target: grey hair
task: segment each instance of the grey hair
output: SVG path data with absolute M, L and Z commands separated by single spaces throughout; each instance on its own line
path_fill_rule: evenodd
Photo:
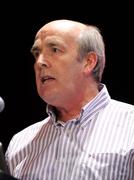
M 89 25 L 83 30 L 82 30 L 78 39 L 79 53 L 79 58 L 80 60 L 84 58 L 89 52 L 95 52 L 97 56 L 97 63 L 94 69 L 93 70 L 92 74 L 94 78 L 97 82 L 100 82 L 102 78 L 103 71 L 105 66 L 105 47 L 102 35 L 101 34 L 99 29 L 95 26 L 89 26 Z

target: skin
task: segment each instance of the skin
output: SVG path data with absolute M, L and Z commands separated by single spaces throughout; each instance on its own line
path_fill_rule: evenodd
M 66 121 L 78 117 L 82 107 L 88 102 L 96 96 L 98 92 L 98 88 L 97 84 L 93 78 L 91 74 L 92 70 L 95 66 L 97 61 L 97 55 L 93 52 L 89 53 L 82 61 L 78 61 L 78 46 L 77 39 L 80 33 L 86 26 L 80 23 L 72 21 L 66 20 L 56 20 L 58 21 L 53 21 L 49 23 L 44 26 L 38 31 L 36 35 L 34 44 L 32 48 L 33 55 L 35 56 L 35 66 L 34 64 L 36 78 L 37 90 L 41 98 L 47 103 L 55 107 L 57 111 L 57 115 L 59 120 Z

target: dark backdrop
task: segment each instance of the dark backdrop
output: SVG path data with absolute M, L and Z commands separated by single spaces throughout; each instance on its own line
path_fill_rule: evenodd
M 96 25 L 100 28 L 106 45 L 106 67 L 104 73 L 102 82 L 107 84 L 111 97 L 115 99 L 129 103 L 134 104 L 133 85 L 133 44 L 133 15 L 131 10 L 131 6 L 128 2 L 123 4 L 117 5 L 116 3 L 98 4 L 83 3 L 83 7 L 81 2 L 78 10 L 78 3 L 73 6 L 64 2 L 58 6 L 55 6 L 52 1 L 49 5 L 41 3 L 35 3 L 31 1 L 32 4 L 27 5 L 26 3 L 17 2 L 14 4 L 6 4 L 1 6 L 0 23 L 1 40 L 0 69 L 0 96 L 5 100 L 5 109 L 0 115 L 0 142 L 2 140 L 5 150 L 11 138 L 14 134 L 33 123 L 41 120 L 46 117 L 45 104 L 38 95 L 36 90 L 33 66 L 33 58 L 30 51 L 35 35 L 39 28 L 49 21 L 57 19 L 68 19 L 80 21 L 84 23 Z

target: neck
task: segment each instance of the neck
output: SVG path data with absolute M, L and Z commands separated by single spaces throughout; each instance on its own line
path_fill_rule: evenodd
M 64 106 L 58 106 L 56 107 L 57 117 L 58 120 L 61 120 L 65 122 L 71 120 L 71 119 L 75 119 L 79 117 L 82 107 L 92 100 L 99 92 L 97 87 L 96 89 L 90 89 L 87 94 L 86 92 L 83 97 L 82 95 L 81 97 L 80 93 L 79 96 L 73 98 L 72 101 L 64 102 Z

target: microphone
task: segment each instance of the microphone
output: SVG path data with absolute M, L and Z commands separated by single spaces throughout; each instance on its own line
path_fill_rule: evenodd
M 5 106 L 4 99 L 3 101 L 2 97 L 0 97 L 0 112 L 2 112 Z

